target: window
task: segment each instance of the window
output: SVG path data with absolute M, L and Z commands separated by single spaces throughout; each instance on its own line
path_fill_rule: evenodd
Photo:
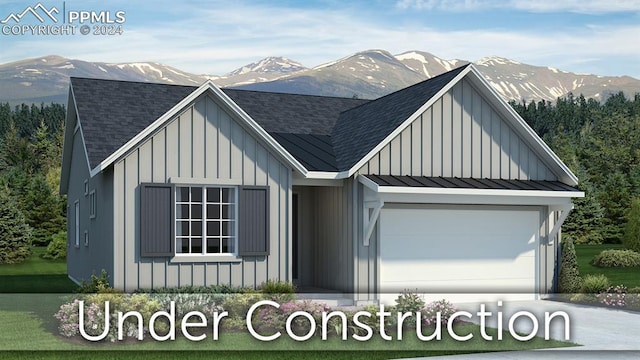
M 237 192 L 235 187 L 182 186 L 176 186 L 175 191 L 175 250 L 176 254 L 227 254 L 236 252 L 237 200 Z
M 86 197 L 89 193 L 89 185 L 88 180 L 85 180 L 84 183 L 84 194 Z
M 75 247 L 79 247 L 80 245 L 80 208 L 79 201 L 76 200 L 74 204 L 74 231 L 75 243 Z
M 89 244 L 89 236 L 88 231 L 84 231 L 84 244 L 86 248 Z
M 90 217 L 91 219 L 95 219 L 96 217 L 96 192 L 94 188 L 89 194 L 89 199 Z

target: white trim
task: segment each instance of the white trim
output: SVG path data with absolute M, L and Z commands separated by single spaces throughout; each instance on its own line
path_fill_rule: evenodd
M 550 207 L 550 211 L 560 211 L 560 214 L 558 218 L 555 222 L 553 227 L 549 233 L 547 238 L 548 242 L 552 242 L 556 236 L 560 231 L 562 225 L 568 216 L 570 212 L 574 207 L 572 203 L 571 203 L 558 207 Z
M 210 80 L 207 80 L 204 84 L 199 87 L 155 121 L 110 155 L 94 168 L 90 172 L 92 177 L 99 173 L 136 146 L 142 141 L 149 136 L 193 102 L 200 96 L 208 91 L 210 91 L 238 116 L 269 145 L 281 156 L 289 162 L 291 166 L 301 173 L 306 175 L 307 169 L 274 139 L 254 120 Z
M 449 195 L 504 196 L 513 197 L 513 196 L 524 197 L 566 198 L 584 197 L 584 192 L 572 191 L 554 191 L 532 190 L 475 189 L 463 188 L 443 188 L 421 187 L 380 186 L 377 186 L 376 192 L 386 194 L 405 194 L 428 195 Z
M 340 187 L 344 185 L 345 179 L 322 179 L 304 178 L 300 178 L 294 177 L 292 180 L 292 186 L 315 186 L 336 187 Z
M 380 212 L 384 205 L 384 201 L 379 200 L 373 202 L 365 201 L 363 208 L 363 228 L 365 231 L 363 241 L 363 246 L 368 247 L 370 244 L 370 239 L 376 224 L 379 218 Z M 373 212 L 369 217 L 369 210 L 373 208 Z
M 228 254 L 222 254 L 218 255 L 212 254 L 203 255 L 197 254 L 176 254 L 168 261 L 171 263 L 213 263 L 218 262 L 223 263 L 238 262 L 242 262 L 242 258 L 234 255 Z
M 79 200 L 75 200 L 74 205 L 74 245 L 77 249 L 78 248 L 80 247 L 80 205 Z
M 168 179 L 168 183 L 175 184 L 178 186 L 182 184 L 187 185 L 194 186 L 207 186 L 212 187 L 221 186 L 225 187 L 236 186 L 241 186 L 243 181 L 238 179 L 220 178 L 207 178 L 209 179 L 201 178 L 175 177 L 172 177 Z

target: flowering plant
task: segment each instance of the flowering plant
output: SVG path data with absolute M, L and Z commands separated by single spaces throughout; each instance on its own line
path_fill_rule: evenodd
M 432 302 L 426 305 L 421 312 L 422 317 L 424 325 L 430 326 L 435 325 L 438 321 L 438 313 L 439 315 L 439 319 L 442 325 L 446 325 L 448 323 L 449 319 L 457 310 L 455 306 L 443 298 L 442 300 Z
M 614 307 L 624 307 L 626 304 L 626 298 L 627 288 L 623 285 L 609 286 L 605 291 L 601 292 L 597 295 L 598 300 L 603 304 Z

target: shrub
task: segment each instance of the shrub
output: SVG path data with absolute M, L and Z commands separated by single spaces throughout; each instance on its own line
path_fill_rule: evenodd
M 562 253 L 561 264 L 558 282 L 558 289 L 560 293 L 574 293 L 580 291 L 582 280 L 580 277 L 578 267 L 577 258 L 573 242 L 571 238 L 567 237 L 562 243 Z
M 47 247 L 46 253 L 42 254 L 42 258 L 49 259 L 65 259 L 67 251 L 67 234 L 64 230 L 52 236 L 51 241 Z
M 262 293 L 270 295 L 268 297 L 277 302 L 286 302 L 290 301 L 295 300 L 295 286 L 289 282 L 269 280 L 265 283 L 263 283 L 259 289 Z
M 255 293 L 253 294 L 235 294 L 226 298 L 222 304 L 222 308 L 229 313 L 229 317 L 236 318 L 245 319 L 249 308 L 257 302 L 263 299 L 263 295 Z
M 20 211 L 17 203 L 9 194 L 9 190 L 0 185 L 0 264 L 5 263 L 11 264 L 14 263 L 20 263 L 27 259 L 31 253 L 31 238 L 32 230 L 25 220 L 24 214 Z
M 421 313 L 423 322 L 424 324 L 429 326 L 437 324 L 437 314 L 440 313 L 440 321 L 442 325 L 446 325 L 449 321 L 450 317 L 456 312 L 457 312 L 457 308 L 452 304 L 445 299 L 433 302 L 427 304 Z
M 598 294 L 597 297 L 600 302 L 605 305 L 613 307 L 624 307 L 626 304 L 625 300 L 627 288 L 622 285 L 608 287 L 605 291 Z
M 590 294 L 597 294 L 605 291 L 609 288 L 610 284 L 608 278 L 604 275 L 601 274 L 595 275 L 588 274 L 584 279 L 582 285 L 582 292 Z
M 634 198 L 631 203 L 630 208 L 626 216 L 627 221 L 624 229 L 623 244 L 627 249 L 632 250 L 636 252 L 640 252 L 640 198 Z
M 602 267 L 636 267 L 640 266 L 640 253 L 630 250 L 622 250 L 611 249 L 607 250 L 604 250 L 599 254 L 595 256 L 591 263 L 595 266 Z
M 269 306 L 261 309 L 257 317 L 257 326 L 269 329 L 283 329 L 289 316 L 295 312 L 302 311 L 311 315 L 314 319 L 317 327 L 321 325 L 323 311 L 328 313 L 332 310 L 326 304 L 315 302 L 308 300 L 302 301 L 291 301 L 281 304 L 279 308 Z M 310 323 L 308 319 L 302 316 L 298 316 L 293 320 L 292 327 L 293 332 L 299 335 L 307 334 L 310 330 Z
M 425 307 L 425 303 L 421 296 L 408 290 L 404 290 L 397 298 L 395 301 L 396 302 L 395 311 L 404 313 L 408 312 L 415 312 L 420 311 Z
M 76 291 L 78 293 L 92 293 L 105 292 L 109 291 L 110 287 L 108 277 L 106 270 L 102 269 L 100 277 L 98 277 L 94 274 L 91 275 L 90 281 L 83 281 Z
M 84 296 L 84 325 L 86 333 L 93 336 L 101 335 L 104 329 L 105 303 L 109 300 L 109 317 L 108 322 L 110 328 L 106 338 L 109 341 L 116 341 L 118 332 L 118 319 L 117 312 L 137 311 L 141 314 L 144 320 L 148 321 L 152 314 L 163 309 L 158 301 L 152 299 L 146 294 L 135 294 L 131 295 L 111 293 L 101 293 Z M 76 299 L 72 302 L 62 305 L 59 310 L 54 316 L 59 322 L 58 329 L 61 335 L 68 337 L 79 335 L 79 305 L 80 299 Z M 126 337 L 137 337 L 139 328 L 136 319 L 130 317 L 125 320 L 122 334 Z M 159 322 L 155 324 L 158 331 L 167 331 L 167 325 Z M 143 332 L 150 330 L 143 323 Z

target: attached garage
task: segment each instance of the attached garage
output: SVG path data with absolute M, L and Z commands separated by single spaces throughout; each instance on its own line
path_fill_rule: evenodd
M 392 300 L 404 289 L 425 293 L 425 297 L 443 298 L 440 294 L 447 294 L 446 298 L 455 301 L 476 300 L 480 298 L 488 300 L 521 300 L 534 299 L 536 292 L 537 258 L 541 212 L 538 207 L 520 206 L 413 206 L 389 204 L 380 213 L 380 288 Z

